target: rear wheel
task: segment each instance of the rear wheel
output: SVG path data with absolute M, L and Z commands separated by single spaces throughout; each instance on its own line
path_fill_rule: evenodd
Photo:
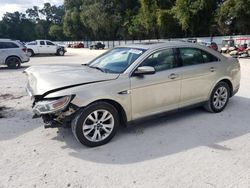
M 103 145 L 109 142 L 114 136 L 116 132 L 119 125 L 119 118 L 118 113 L 115 107 L 108 103 L 104 102 L 97 102 L 83 109 L 83 111 L 78 115 L 76 117 L 73 121 L 72 125 L 72 129 L 73 133 L 77 140 L 81 142 L 81 143 L 90 147 L 93 147 Z
M 8 67 L 9 68 L 14 69 L 18 69 L 21 65 L 21 60 L 17 57 L 9 57 L 8 59 L 7 57 L 6 63 Z
M 204 108 L 210 112 L 217 113 L 223 111 L 227 104 L 230 96 L 230 90 L 228 84 L 224 82 L 219 82 L 215 87 L 212 92 L 209 100 L 206 104 Z

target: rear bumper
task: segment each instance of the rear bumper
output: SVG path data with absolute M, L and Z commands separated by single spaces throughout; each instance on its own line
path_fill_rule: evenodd
M 28 57 L 23 57 L 22 59 L 22 63 L 26 63 L 30 61 L 30 58 Z
M 233 96 L 239 91 L 240 85 L 234 89 L 232 93 L 232 97 Z

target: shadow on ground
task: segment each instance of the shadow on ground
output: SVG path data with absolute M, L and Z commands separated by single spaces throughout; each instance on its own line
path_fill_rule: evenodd
M 222 113 L 214 114 L 209 113 L 199 108 L 188 110 L 156 119 L 149 120 L 138 123 L 134 126 L 129 128 L 125 128 L 120 131 L 111 142 L 103 146 L 95 148 L 88 148 L 78 143 L 73 136 L 70 130 L 66 130 L 60 129 L 58 135 L 53 139 L 60 140 L 66 144 L 63 148 L 69 148 L 74 151 L 70 153 L 70 155 L 81 159 L 100 163 L 117 164 L 126 164 L 140 162 L 153 159 L 158 158 L 177 153 L 182 152 L 202 146 L 213 148 L 215 150 L 221 150 L 229 153 L 232 149 L 221 143 L 250 133 L 250 129 L 249 122 L 250 118 L 249 114 L 250 108 L 250 99 L 237 96 L 234 96 L 230 101 L 227 107 Z
M 3 70 L 11 72 L 15 72 L 22 71 L 29 67 L 28 65 L 22 65 L 20 68 L 16 69 L 11 69 L 6 66 L 0 66 L 0 71 Z
M 31 59 L 41 57 L 62 57 L 62 58 L 66 56 L 68 57 L 73 56 L 75 56 L 75 54 L 69 54 L 66 52 L 64 56 L 60 56 L 52 54 L 38 54 L 31 57 L 30 56 Z

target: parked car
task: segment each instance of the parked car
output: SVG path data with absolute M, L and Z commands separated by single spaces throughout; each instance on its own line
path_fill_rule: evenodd
M 26 44 L 27 50 L 28 50 L 28 54 L 29 56 L 33 56 L 39 54 L 53 54 L 61 56 L 65 56 L 64 55 L 67 51 L 65 47 L 57 45 L 54 43 L 48 40 L 35 40 L 37 41 L 33 41 Z
M 84 43 L 75 43 L 77 44 L 72 44 L 71 47 L 74 48 L 84 48 L 84 46 L 85 48 Z
M 105 44 L 104 44 L 100 42 L 95 43 L 97 44 L 91 45 L 90 44 L 90 49 L 104 49 L 105 48 Z
M 250 42 L 250 38 L 244 37 L 240 37 L 242 38 L 236 38 L 235 41 L 235 45 L 236 45 L 235 49 L 229 52 L 229 54 L 233 57 L 249 57 L 250 55 L 250 50 L 249 46 Z
M 197 42 L 202 45 L 206 46 L 216 51 L 218 51 L 218 45 L 214 42 L 201 41 Z
M 71 127 L 74 135 L 78 141 L 88 146 L 97 146 L 102 145 L 110 141 L 115 134 L 120 125 L 125 125 L 129 122 L 149 116 L 168 111 L 177 110 L 196 105 L 202 105 L 210 112 L 217 113 L 223 111 L 231 97 L 238 91 L 240 84 L 240 65 L 237 59 L 232 58 L 228 58 L 215 51 L 197 44 L 178 42 L 169 42 L 163 43 L 137 44 L 115 48 L 105 53 L 93 60 L 89 63 L 79 67 L 67 65 L 59 66 L 59 65 L 47 67 L 48 66 L 31 67 L 25 70 L 29 81 L 27 87 L 28 94 L 33 97 L 33 111 L 36 117 L 42 117 L 46 128 L 51 127 Z
M 27 48 L 21 43 L 20 42 L 8 39 L 0 39 L 0 65 L 7 65 L 8 67 L 13 69 L 18 68 L 20 67 L 22 63 L 28 62 L 30 59 L 28 55 L 27 54 Z
M 229 38 L 230 39 L 223 39 L 222 42 L 222 46 L 220 52 L 223 53 L 228 53 L 236 49 L 235 42 L 233 39 Z

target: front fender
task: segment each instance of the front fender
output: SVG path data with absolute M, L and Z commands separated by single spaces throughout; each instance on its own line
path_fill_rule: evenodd
M 129 90 L 130 88 L 130 84 L 129 79 L 119 79 L 115 80 L 104 82 L 97 83 L 70 88 L 51 93 L 45 96 L 47 98 L 51 98 L 64 96 L 69 95 L 75 95 L 75 98 L 70 102 L 73 104 L 79 107 L 85 107 L 92 103 L 96 101 L 103 100 L 110 100 L 115 102 L 119 104 L 124 110 L 126 114 L 128 122 L 129 121 L 130 121 L 132 117 L 131 110 L 131 103 L 130 92 L 125 93 L 127 92 L 122 93 L 122 91 Z

